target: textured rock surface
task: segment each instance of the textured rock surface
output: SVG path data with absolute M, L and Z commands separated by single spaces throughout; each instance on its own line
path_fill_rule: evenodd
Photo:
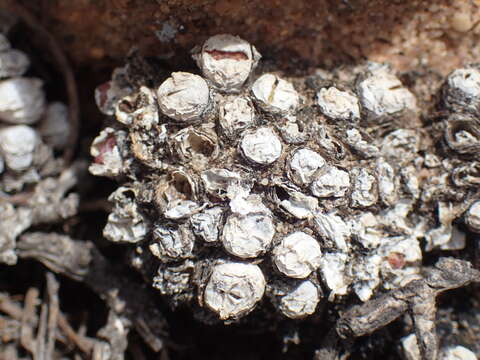
M 401 71 L 426 66 L 445 74 L 466 62 L 474 60 L 480 46 L 477 41 L 480 27 L 476 25 L 480 15 L 479 3 L 473 0 L 463 1 L 437 0 L 428 2 L 415 0 L 405 1 L 375 0 L 325 0 L 312 2 L 307 0 L 264 0 L 214 1 L 168 0 L 164 1 L 146 0 L 51 1 L 47 2 L 34 2 L 23 0 L 21 2 L 38 11 L 47 27 L 58 36 L 72 58 L 78 63 L 89 64 L 100 61 L 122 59 L 133 46 L 138 46 L 145 53 L 164 57 L 173 61 L 185 61 L 187 52 L 210 35 L 222 33 L 238 34 L 255 45 L 264 56 L 270 57 L 274 54 L 286 66 L 298 67 L 298 61 L 314 65 L 330 65 L 367 58 L 377 61 L 388 61 Z

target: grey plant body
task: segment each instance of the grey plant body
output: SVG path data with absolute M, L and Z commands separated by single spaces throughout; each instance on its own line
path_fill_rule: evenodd
M 340 303 L 353 293 L 366 308 L 378 302 L 388 303 L 398 293 L 419 285 L 438 289 L 426 279 L 422 263 L 426 251 L 463 249 L 466 245 L 466 231 L 480 231 L 479 191 L 480 177 L 479 68 L 472 66 L 452 72 L 439 90 L 442 115 L 427 123 L 419 100 L 389 65 L 370 62 L 326 72 L 321 70 L 305 76 L 294 76 L 262 67 L 258 51 L 244 40 L 232 35 L 216 35 L 192 51 L 200 73 L 178 72 L 148 80 L 154 86 L 136 81 L 144 75 L 127 65 L 114 71 L 111 81 L 96 88 L 96 97 L 100 110 L 110 117 L 108 125 L 91 144 L 91 173 L 116 179 L 120 186 L 110 197 L 113 207 L 103 234 L 108 240 L 129 245 L 132 265 L 174 306 L 188 303 L 203 322 L 236 322 L 270 302 L 279 318 L 302 319 L 317 315 L 318 303 Z M 430 325 L 416 331 L 422 359 L 436 359 L 438 343 L 427 339 L 435 330 Z M 419 304 L 404 300 L 394 317 Z M 359 316 L 346 314 L 342 321 L 360 322 Z M 339 322 L 338 336 L 349 337 Z M 437 290 L 427 290 L 433 305 Z M 459 285 L 478 280 L 474 271 L 472 277 Z

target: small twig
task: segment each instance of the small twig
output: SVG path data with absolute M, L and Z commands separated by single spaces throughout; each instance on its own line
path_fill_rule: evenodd
M 25 296 L 24 309 L 22 316 L 21 327 L 21 335 L 20 337 L 21 345 L 32 354 L 35 350 L 33 336 L 33 329 L 36 325 L 36 307 L 39 293 L 38 289 L 31 287 L 33 288 L 29 288 Z
M 63 155 L 64 161 L 67 166 L 72 160 L 75 148 L 77 144 L 79 127 L 79 115 L 80 107 L 77 86 L 73 71 L 67 58 L 59 44 L 55 38 L 33 15 L 30 11 L 23 6 L 19 4 L 17 0 L 6 0 L 6 4 L 8 9 L 20 17 L 32 30 L 35 34 L 41 38 L 57 64 L 64 78 L 68 97 L 69 107 L 69 116 L 70 130 L 66 148 Z
M 68 340 L 81 351 L 86 355 L 90 355 L 96 340 L 87 337 L 81 334 L 83 328 L 77 333 L 71 326 L 64 315 L 60 312 L 58 300 L 58 284 L 53 274 L 47 273 L 47 288 L 49 304 L 48 319 L 45 312 L 48 307 L 42 306 L 42 311 L 41 318 L 44 323 L 43 325 L 39 325 L 37 337 L 34 341 L 33 333 L 38 321 L 36 310 L 39 297 L 39 292 L 37 288 L 29 288 L 25 296 L 24 305 L 23 309 L 14 302 L 5 294 L 0 294 L 0 310 L 9 316 L 14 321 L 20 322 L 19 336 L 20 344 L 36 359 L 52 359 L 55 339 L 62 341 Z M 45 349 L 43 354 L 39 351 L 39 347 Z M 48 333 L 48 336 L 45 347 L 45 338 Z M 57 326 L 63 334 L 57 331 Z M 2 360 L 2 354 L 0 354 L 0 360 Z M 42 330 L 42 326 L 47 327 Z M 66 335 L 66 339 L 62 338 Z
M 48 331 L 46 349 L 46 359 L 53 358 L 54 347 L 55 343 L 57 327 L 58 318 L 59 314 L 59 307 L 58 290 L 59 286 L 58 282 L 55 277 L 52 273 L 48 272 L 46 275 L 47 281 L 47 288 L 49 305 L 48 324 Z
M 22 318 L 23 312 L 22 308 L 12 301 L 6 294 L 1 294 L 0 292 L 0 311 L 3 312 L 11 317 L 16 320 L 21 320 Z
M 70 325 L 64 315 L 60 312 L 58 316 L 58 325 L 62 332 L 66 335 L 68 339 L 84 353 L 88 355 L 90 354 L 93 348 L 94 344 L 94 340 L 88 338 L 76 333 Z
M 480 271 L 473 269 L 469 262 L 451 258 L 440 258 L 434 268 L 426 268 L 422 279 L 413 280 L 404 286 L 369 301 L 361 305 L 355 306 L 350 309 L 337 321 L 336 330 L 341 339 L 348 340 L 370 334 L 390 323 L 407 312 L 411 314 L 422 360 L 436 360 L 438 355 L 438 344 L 435 326 L 436 305 L 435 300 L 438 295 L 445 291 L 461 287 L 473 282 L 480 282 Z M 340 347 L 337 347 L 337 353 L 332 359 L 339 355 Z
M 18 360 L 18 350 L 14 344 L 6 346 L 2 353 L 0 353 L 0 360 Z
M 45 357 L 45 350 L 47 330 L 48 305 L 44 303 L 41 307 L 41 311 L 36 339 L 36 350 L 32 353 L 34 360 L 50 360 Z
M 89 312 L 83 311 L 82 314 L 81 321 L 77 330 L 77 333 L 79 336 L 86 337 L 87 331 L 88 313 Z

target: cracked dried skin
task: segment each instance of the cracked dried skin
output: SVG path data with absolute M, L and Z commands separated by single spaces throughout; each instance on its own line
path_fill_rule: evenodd
M 40 121 L 38 129 L 39 133 L 47 144 L 58 150 L 64 149 L 68 143 L 68 137 L 70 133 L 70 126 L 68 116 L 68 107 L 64 104 L 60 102 L 53 102 L 48 105 L 43 119 Z
M 219 237 L 219 227 L 222 221 L 223 211 L 222 207 L 213 207 L 202 212 L 194 215 L 190 218 L 190 222 L 192 226 L 192 229 L 195 234 L 206 242 L 211 243 L 218 241 Z
M 100 133 L 94 140 L 90 149 L 90 154 L 94 160 L 92 164 L 90 165 L 89 170 L 93 175 L 102 176 L 114 177 L 123 173 L 124 169 L 124 161 L 122 157 L 122 151 L 125 146 L 125 138 L 126 136 L 124 132 L 117 132 L 112 128 L 108 127 L 103 130 Z
M 210 91 L 205 80 L 200 76 L 184 72 L 174 72 L 172 76 L 163 82 L 157 90 L 158 101 L 161 111 L 166 115 L 174 120 L 182 122 L 187 122 L 199 119 L 208 109 L 210 100 Z
M 360 117 L 360 109 L 358 99 L 357 97 L 345 91 L 341 91 L 334 87 L 327 88 L 322 88 L 316 95 L 318 104 L 322 112 L 327 116 L 333 119 L 348 120 L 358 120 Z
M 114 115 L 116 106 L 119 101 L 126 96 L 132 93 L 133 89 L 129 83 L 128 85 L 126 78 L 127 74 L 125 68 L 115 68 L 112 74 L 112 79 L 96 87 L 94 97 L 95 95 L 95 101 L 99 110 L 106 115 Z
M 264 74 L 253 83 L 252 88 L 252 94 L 255 101 L 266 111 L 279 114 L 287 114 L 295 111 L 299 105 L 300 101 L 299 95 L 291 83 L 272 74 Z
M 109 153 L 115 148 L 116 144 L 116 140 L 114 136 L 108 136 L 105 141 L 100 144 L 99 143 L 99 148 L 98 150 L 99 154 L 94 159 L 95 164 L 100 164 L 105 165 L 105 155 Z
M 275 189 L 274 193 L 275 203 L 283 210 L 289 215 L 297 219 L 308 219 L 314 212 L 318 207 L 318 200 L 312 196 L 308 196 L 302 193 L 284 185 L 279 185 L 273 189 Z
M 455 347 L 450 347 L 445 350 L 442 354 L 445 360 L 478 360 L 477 356 L 473 352 L 466 348 L 462 346 L 453 346 Z
M 298 286 L 294 287 L 292 291 L 280 298 L 279 310 L 286 316 L 292 319 L 300 319 L 308 316 L 314 313 L 321 297 L 317 286 L 310 281 L 307 280 L 300 283 Z
M 349 190 L 350 186 L 350 177 L 348 172 L 339 168 L 332 166 L 327 165 L 319 171 L 317 175 L 311 184 L 310 188 L 313 195 L 320 198 L 335 197 L 344 197 Z
M 377 175 L 378 181 L 378 189 L 379 197 L 384 204 L 391 206 L 395 204 L 397 200 L 398 195 L 396 191 L 396 184 L 395 171 L 393 167 L 386 161 L 382 158 L 379 158 L 377 161 L 375 170 Z
M 14 49 L 10 49 L 6 51 L 0 51 L 0 79 L 14 77 L 22 76 L 27 70 L 30 65 L 30 61 L 26 54 L 21 51 Z
M 206 169 L 213 160 L 217 157 L 219 152 L 217 135 L 209 129 L 196 129 L 192 127 L 188 127 L 179 131 L 170 141 L 175 153 L 178 157 L 180 162 L 187 164 L 191 164 L 195 171 L 200 171 Z
M 150 245 L 150 249 L 153 255 L 159 258 L 164 262 L 174 261 L 185 258 L 188 258 L 192 256 L 192 251 L 194 244 L 193 240 L 189 233 L 185 231 L 185 227 L 181 227 L 178 229 L 167 229 L 159 226 L 155 228 L 153 236 L 155 242 Z
M 240 258 L 254 258 L 259 256 L 267 250 L 272 242 L 275 231 L 271 217 L 267 214 L 248 214 L 244 216 L 235 214 L 228 217 L 223 230 L 222 241 L 226 251 Z
M 110 195 L 109 200 L 114 203 L 113 211 L 109 214 L 107 223 L 103 231 L 103 236 L 112 241 L 127 243 L 135 243 L 144 239 L 147 229 L 146 219 L 138 211 L 138 206 L 131 198 L 133 191 L 131 187 L 125 187 L 119 187 L 115 192 Z
M 300 186 L 308 186 L 318 175 L 319 170 L 324 167 L 325 163 L 326 163 L 323 157 L 318 153 L 313 151 L 306 148 L 301 148 L 294 152 L 290 160 L 289 165 L 289 176 L 291 180 Z
M 378 68 L 358 84 L 358 90 L 363 108 L 367 110 L 375 118 L 379 118 L 393 114 L 408 109 L 415 111 L 417 107 L 415 97 L 408 89 L 404 88 L 401 82 L 397 77 L 390 73 L 384 68 Z
M 464 68 L 457 69 L 450 73 L 444 86 L 443 91 L 444 100 L 447 107 L 452 110 L 466 110 L 474 112 L 478 111 L 480 103 L 478 99 L 480 94 L 480 70 L 475 66 Z
M 199 53 L 194 53 L 193 57 L 196 61 L 204 76 L 212 82 L 215 87 L 225 92 L 238 92 L 256 66 L 260 56 L 254 47 L 244 40 L 236 36 L 224 34 L 213 36 L 207 40 L 202 47 Z
M 255 125 L 255 113 L 248 98 L 244 97 L 237 96 L 233 97 L 228 97 L 220 104 L 219 113 L 219 124 L 222 129 L 222 132 L 229 138 L 233 140 L 244 130 Z
M 365 159 L 375 158 L 379 157 L 380 153 L 378 146 L 372 144 L 370 139 L 359 131 L 359 129 L 352 128 L 346 131 L 346 137 L 345 141 L 354 151 L 360 155 Z
M 480 233 L 480 201 L 475 201 L 469 208 L 465 216 L 465 222 L 473 232 Z
M 389 264 L 395 269 L 399 269 L 403 268 L 404 265 L 405 267 L 405 255 L 401 253 L 393 252 L 389 254 L 388 259 Z
M 354 180 L 353 186 L 353 190 L 351 196 L 351 206 L 357 208 L 367 207 L 372 205 L 376 203 L 378 199 L 377 188 L 377 182 L 376 178 L 369 173 L 366 169 L 362 168 L 355 168 L 351 170 L 351 175 Z
M 159 119 L 157 99 L 153 90 L 144 86 L 141 86 L 138 92 L 122 97 L 121 100 L 116 103 L 115 110 L 115 118 L 121 123 L 129 126 L 133 125 L 137 127 L 141 127 L 148 131 L 153 127 L 158 124 Z
M 316 239 L 302 232 L 295 232 L 282 239 L 281 243 L 274 248 L 273 251 L 274 262 L 279 270 L 286 275 L 293 278 L 305 278 L 310 275 L 311 272 L 316 270 L 320 266 L 321 260 L 321 249 Z
M 254 131 L 246 133 L 242 139 L 240 146 L 245 157 L 252 162 L 262 165 L 268 165 L 276 161 L 282 155 L 282 144 L 277 135 L 269 128 L 265 127 L 261 127 Z
M 208 282 L 204 295 L 204 300 L 207 306 L 220 315 L 220 319 L 225 320 L 231 318 L 237 318 L 252 310 L 255 305 L 263 296 L 265 288 L 265 278 L 258 266 L 250 264 L 236 263 L 226 263 L 215 266 Z
M 463 156 L 473 158 L 477 155 L 480 150 L 480 133 L 479 122 L 474 117 L 462 114 L 455 114 L 449 118 L 445 130 L 445 140 L 449 148 L 457 153 L 461 154 Z

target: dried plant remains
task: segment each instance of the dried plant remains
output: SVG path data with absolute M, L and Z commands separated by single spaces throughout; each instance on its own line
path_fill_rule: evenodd
M 78 195 L 70 192 L 77 181 L 77 167 L 65 169 L 65 163 L 55 152 L 65 150 L 70 130 L 67 106 L 59 102 L 47 103 L 42 79 L 22 76 L 30 66 L 29 57 L 21 51 L 12 48 L 7 38 L 0 33 L 0 213 L 0 262 L 12 265 L 17 263 L 16 244 L 17 237 L 32 226 L 58 223 L 76 214 L 79 200 Z
M 465 237 L 459 225 L 463 221 L 472 232 L 480 229 L 479 195 L 480 167 L 478 156 L 480 133 L 476 66 L 455 71 L 446 80 L 441 90 L 439 106 L 446 115 L 431 122 L 422 122 L 418 99 L 387 64 L 369 63 L 303 77 L 292 77 L 279 72 L 260 73 L 256 68 L 259 55 L 254 47 L 238 37 L 221 35 L 210 38 L 193 52 L 203 76 L 176 71 L 162 81 L 151 79 L 152 87 L 132 81 L 136 74 L 128 66 L 114 71 L 111 81 L 97 88 L 97 101 L 102 112 L 116 119 L 93 141 L 91 173 L 117 179 L 120 186 L 110 198 L 114 206 L 103 235 L 111 241 L 128 243 L 135 254 L 136 268 L 145 273 L 142 264 L 151 264 L 151 254 L 159 273 L 150 281 L 172 304 L 189 303 L 203 321 L 237 321 L 258 308 L 271 309 L 269 301 L 277 311 L 276 316 L 297 319 L 315 316 L 320 302 L 340 303 L 353 293 L 368 309 L 372 301 L 391 301 L 389 296 L 418 285 L 424 277 L 422 262 L 425 251 L 463 249 Z M 437 345 L 419 337 L 424 358 L 432 359 Z M 347 337 L 359 319 L 345 315 L 342 321 L 351 323 L 346 331 L 340 323 L 337 328 L 340 337 Z M 427 328 L 422 328 L 418 335 L 428 337 Z M 432 300 L 438 290 L 429 290 Z

